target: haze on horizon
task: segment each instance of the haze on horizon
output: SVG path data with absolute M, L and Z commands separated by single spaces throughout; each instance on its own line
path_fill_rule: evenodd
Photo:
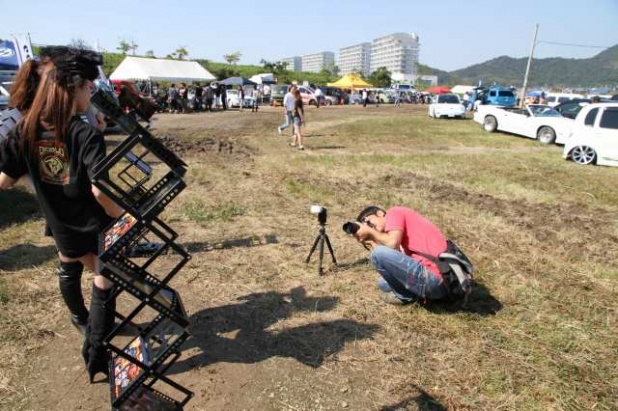
M 424 1 L 386 0 L 377 4 L 364 0 L 296 2 L 276 0 L 267 4 L 244 1 L 208 5 L 195 0 L 186 0 L 178 4 L 156 0 L 147 3 L 110 0 L 105 5 L 93 4 L 90 8 L 75 0 L 63 1 L 60 8 L 58 3 L 38 0 L 25 0 L 4 11 L 0 39 L 14 33 L 30 33 L 33 44 L 67 44 L 76 38 L 92 43 L 96 41 L 107 51 L 114 52 L 120 40 L 134 41 L 139 45 L 137 55 L 152 49 L 157 57 L 163 57 L 183 45 L 189 52 L 188 58 L 204 58 L 214 61 L 223 61 L 223 55 L 236 51 L 242 52 L 241 64 L 258 64 L 262 58 L 273 62 L 280 58 L 331 50 L 338 54 L 339 48 L 371 40 L 395 32 L 415 32 L 421 39 L 420 63 L 450 71 L 466 67 L 503 55 L 522 58 L 528 54 L 535 24 L 540 23 L 539 41 L 535 57 L 589 58 L 601 52 L 603 48 L 563 46 L 544 43 L 551 42 L 609 47 L 618 44 L 618 0 L 599 0 L 594 2 L 549 0 L 541 2 L 522 0 L 516 3 L 506 3 L 483 0 L 465 3 L 453 0 Z

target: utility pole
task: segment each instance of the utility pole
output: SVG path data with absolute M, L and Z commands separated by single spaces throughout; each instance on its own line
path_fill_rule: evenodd
M 534 33 L 528 61 L 524 79 L 522 95 L 520 101 L 520 107 L 524 108 L 524 103 L 526 96 L 527 90 L 528 80 L 531 64 L 533 57 L 539 28 L 539 24 L 537 22 Z

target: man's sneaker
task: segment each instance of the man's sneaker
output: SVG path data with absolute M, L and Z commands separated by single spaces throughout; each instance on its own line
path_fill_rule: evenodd
M 282 135 L 282 132 L 281 127 L 278 127 L 277 130 L 279 135 Z
M 388 292 L 380 291 L 380 299 L 384 302 L 388 304 L 395 305 L 402 305 L 406 304 L 406 302 L 398 298 L 394 293 L 390 292 Z

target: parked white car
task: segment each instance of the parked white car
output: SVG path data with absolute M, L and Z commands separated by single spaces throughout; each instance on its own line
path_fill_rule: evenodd
M 227 92 L 227 103 L 228 107 L 240 107 L 239 97 L 239 93 L 237 89 L 228 89 Z M 253 104 L 253 98 L 245 90 L 245 96 L 243 100 L 243 108 L 251 108 Z
M 579 94 L 565 93 L 546 93 L 546 104 L 552 107 L 554 107 L 558 105 L 574 99 L 582 99 L 585 97 Z
M 429 106 L 428 113 L 429 117 L 438 118 L 446 117 L 451 118 L 464 118 L 465 114 L 465 108 L 456 94 L 441 94 L 433 97 L 432 102 Z
M 549 144 L 553 143 L 564 144 L 572 126 L 572 120 L 563 117 L 554 109 L 546 105 L 528 105 L 524 108 L 514 107 L 503 107 L 487 105 L 480 105 L 478 110 L 474 115 L 474 121 L 482 125 L 485 130 L 489 132 L 502 131 L 534 139 L 538 139 L 542 144 Z
M 563 152 L 563 158 L 572 160 L 581 165 L 593 164 L 613 166 L 618 166 L 618 103 L 597 103 L 584 106 L 577 116 L 570 134 L 566 140 Z

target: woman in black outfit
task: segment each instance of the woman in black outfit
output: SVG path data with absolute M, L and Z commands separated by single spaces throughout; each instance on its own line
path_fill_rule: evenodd
M 43 212 L 56 244 L 60 260 L 65 263 L 81 263 L 95 273 L 87 332 L 82 351 L 91 382 L 98 372 L 108 373 L 109 354 L 103 344 L 104 338 L 110 333 L 114 323 L 115 301 L 106 302 L 111 296 L 111 283 L 96 272 L 97 236 L 108 224 L 123 213 L 122 209 L 90 183 L 95 165 L 105 157 L 106 153 L 104 138 L 99 131 L 83 121 L 75 113 L 84 112 L 89 107 L 93 81 L 98 75 L 97 66 L 102 63 L 100 54 L 82 50 L 68 49 L 65 53 L 53 59 L 53 64 L 45 67 L 31 108 L 10 135 L 0 146 L 0 157 L 3 169 L 0 175 L 0 189 L 4 190 L 12 187 L 19 178 L 27 174 L 31 177 Z
M 41 47 L 41 63 L 30 60 L 21 67 L 12 86 L 9 107 L 18 109 L 22 117 L 28 113 L 32 105 L 40 80 L 41 75 L 47 66 L 52 65 L 51 59 L 67 52 L 68 48 L 60 46 Z M 78 261 L 74 262 L 60 262 L 58 269 L 59 288 L 64 301 L 71 314 L 71 323 L 85 336 L 89 314 L 84 302 L 81 287 L 81 279 L 84 265 Z M 45 236 L 51 236 L 51 232 L 46 225 Z M 4 168 L 0 162 L 0 171 Z

